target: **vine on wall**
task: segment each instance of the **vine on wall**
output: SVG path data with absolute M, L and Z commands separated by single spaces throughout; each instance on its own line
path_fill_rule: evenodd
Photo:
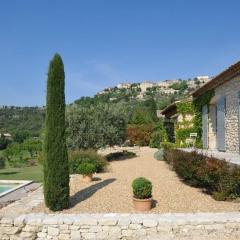
M 215 92 L 213 89 L 207 91 L 196 99 L 194 99 L 193 104 L 195 115 L 193 120 L 194 128 L 198 135 L 197 140 L 196 142 L 198 147 L 202 147 L 202 107 L 205 105 L 209 105 L 210 102 L 212 98 L 215 94 Z
M 177 113 L 182 115 L 182 121 L 177 123 L 175 128 L 176 136 L 176 144 L 179 146 L 183 146 L 187 138 L 189 138 L 190 134 L 190 133 L 195 132 L 193 119 L 194 111 L 194 107 L 191 101 L 187 101 L 183 102 L 180 102 L 176 104 L 177 109 Z

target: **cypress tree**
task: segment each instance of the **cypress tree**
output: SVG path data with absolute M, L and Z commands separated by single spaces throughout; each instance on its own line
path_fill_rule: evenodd
M 45 203 L 47 207 L 54 211 L 58 211 L 67 208 L 69 205 L 69 171 L 68 158 L 65 133 L 65 95 L 64 91 L 65 85 L 65 75 L 63 62 L 59 54 L 55 54 L 49 65 L 48 74 L 47 87 L 46 108 L 45 129 L 44 152 L 44 193 Z

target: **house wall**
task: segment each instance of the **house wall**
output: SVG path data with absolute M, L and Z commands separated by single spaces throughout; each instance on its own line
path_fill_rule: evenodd
M 209 140 L 208 138 L 209 145 L 209 149 L 215 149 L 217 148 L 216 141 L 216 105 L 214 104 L 210 104 L 209 109 L 209 123 L 208 121 L 209 126 L 208 134 Z
M 240 90 L 240 75 L 238 75 L 231 80 L 220 86 L 215 89 L 215 95 L 216 99 L 218 99 L 222 96 L 226 96 L 226 106 L 225 127 L 225 135 L 226 151 L 231 152 L 239 152 L 239 146 L 240 142 L 239 137 L 239 100 L 238 93 Z

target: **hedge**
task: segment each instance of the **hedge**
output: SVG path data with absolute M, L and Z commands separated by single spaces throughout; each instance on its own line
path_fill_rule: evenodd
M 164 149 L 164 159 L 172 168 L 184 182 L 192 186 L 202 188 L 203 191 L 208 193 L 213 196 L 214 199 L 219 200 L 228 200 L 235 199 L 240 197 L 240 167 L 236 165 L 228 163 L 224 160 L 220 160 L 216 158 L 212 157 L 208 157 L 202 154 L 195 152 L 185 152 L 180 150 L 172 149 Z

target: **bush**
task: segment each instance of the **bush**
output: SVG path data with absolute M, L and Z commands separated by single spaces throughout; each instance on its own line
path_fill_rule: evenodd
M 110 161 L 108 162 L 113 161 L 122 160 L 129 159 L 133 158 L 137 156 L 136 153 L 129 151 L 124 150 L 121 152 L 116 152 L 108 154 L 106 156 L 107 161 Z
M 161 146 L 164 150 L 175 149 L 176 148 L 176 144 L 171 142 L 163 142 L 162 141 Z
M 154 127 L 153 124 L 143 124 L 141 125 L 129 125 L 128 128 L 128 140 L 129 140 L 131 145 L 145 146 L 149 146 L 150 141 L 152 132 L 153 132 Z
M 108 163 L 104 157 L 98 154 L 97 153 L 96 151 L 92 150 L 80 150 L 78 151 L 70 151 L 69 154 L 69 159 L 70 173 L 73 174 L 74 174 L 78 173 L 78 168 L 80 164 L 85 163 L 90 163 L 96 165 L 96 173 L 103 172 L 106 170 Z
M 220 160 L 213 157 L 208 157 L 202 154 L 195 152 L 186 152 L 178 150 L 168 149 L 164 149 L 164 160 L 171 165 L 178 175 L 180 177 L 188 184 L 192 186 L 203 188 L 206 192 L 212 195 L 214 199 L 219 200 L 224 200 L 235 199 L 240 197 L 240 167 L 229 163 L 223 160 Z
M 163 160 L 163 157 L 164 153 L 163 149 L 159 149 L 158 151 L 154 153 L 154 158 L 157 160 Z
M 147 199 L 152 197 L 152 183 L 148 180 L 146 178 L 140 177 L 138 178 L 137 178 L 133 181 L 132 185 L 134 198 L 141 199 Z
M 91 163 L 83 163 L 79 165 L 78 168 L 78 173 L 84 175 L 89 175 L 95 173 L 97 168 L 96 169 L 96 165 Z
M 42 144 L 41 141 L 33 139 L 29 139 L 21 143 L 14 143 L 10 144 L 4 152 L 4 153 L 7 158 L 9 165 L 13 167 L 22 167 L 36 165 L 38 157 L 38 156 L 41 152 L 42 148 Z
M 151 135 L 151 137 L 149 145 L 151 148 L 160 148 L 160 143 L 162 139 L 161 133 L 157 131 L 155 133 L 154 131 Z

